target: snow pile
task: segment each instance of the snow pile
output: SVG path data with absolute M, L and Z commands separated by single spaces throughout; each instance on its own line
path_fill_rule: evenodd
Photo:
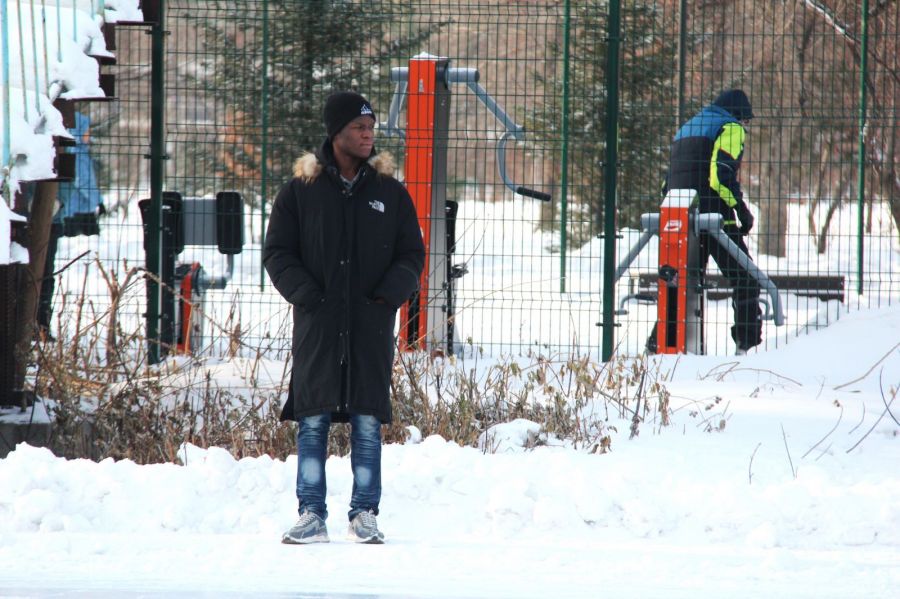
M 0 466 L 0 589 L 210 591 L 396 594 L 404 596 L 479 596 L 596 597 L 598 587 L 616 596 L 710 597 L 715 596 L 888 597 L 900 582 L 900 431 L 898 402 L 886 413 L 900 382 L 900 307 L 851 313 L 836 324 L 777 351 L 734 359 L 664 356 L 653 359 L 671 392 L 672 425 L 661 429 L 645 421 L 636 440 L 629 440 L 630 419 L 610 420 L 611 452 L 599 454 L 533 443 L 538 425 L 522 420 L 492 429 L 489 445 L 503 450 L 494 454 L 430 436 L 417 443 L 384 446 L 381 526 L 389 543 L 378 550 L 344 542 L 345 513 L 352 486 L 349 456 L 327 461 L 330 545 L 298 548 L 279 545 L 280 533 L 295 520 L 296 456 L 283 461 L 266 457 L 237 460 L 220 448 L 182 447 L 179 465 L 138 466 L 131 462 L 63 460 L 45 450 L 21 445 Z
M 105 0 L 105 20 L 110 23 L 123 22 L 144 22 L 144 17 L 139 6 L 139 0 Z

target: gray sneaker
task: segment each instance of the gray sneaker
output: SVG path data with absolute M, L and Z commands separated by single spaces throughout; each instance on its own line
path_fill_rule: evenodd
M 348 539 L 354 542 L 369 544 L 382 544 L 384 541 L 384 535 L 378 529 L 375 514 L 370 511 L 364 511 L 356 515 L 350 522 L 348 532 Z
M 330 542 L 325 521 L 317 515 L 306 510 L 300 517 L 296 524 L 283 534 L 282 539 L 282 543 L 287 544 L 299 544 L 322 543 Z

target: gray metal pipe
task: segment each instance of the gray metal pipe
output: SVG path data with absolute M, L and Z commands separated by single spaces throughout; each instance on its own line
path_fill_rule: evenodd
M 773 318 L 775 326 L 781 326 L 785 323 L 785 319 L 778 289 L 768 276 L 755 264 L 745 252 L 731 240 L 722 227 L 723 220 L 721 214 L 699 214 L 696 221 L 698 230 L 707 233 L 717 241 L 760 286 L 769 296 L 773 313 Z
M 633 246 L 626 256 L 622 260 L 615 271 L 614 282 L 618 282 L 621 277 L 627 270 L 635 259 L 649 242 L 651 238 L 659 232 L 659 213 L 646 213 L 641 216 L 641 221 L 642 233 L 637 244 Z

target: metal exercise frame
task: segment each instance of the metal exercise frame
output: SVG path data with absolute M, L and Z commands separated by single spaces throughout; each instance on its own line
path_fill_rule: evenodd
M 551 195 L 516 184 L 509 178 L 506 168 L 506 146 L 509 140 L 524 141 L 525 129 L 513 120 L 479 83 L 480 75 L 476 68 L 450 68 L 448 59 L 421 53 L 411 59 L 408 67 L 396 67 L 391 70 L 391 79 L 396 85 L 387 120 L 381 127 L 382 133 L 406 139 L 405 182 L 415 205 L 426 248 L 426 261 L 418 292 L 401 310 L 400 347 L 404 349 L 419 348 L 454 354 L 454 298 L 455 280 L 467 273 L 465 266 L 451 264 L 455 240 L 455 223 L 457 203 L 447 199 L 447 147 L 451 84 L 465 84 L 505 129 L 497 143 L 496 152 L 497 168 L 505 186 L 518 195 L 549 202 Z M 403 103 L 407 97 L 408 112 L 406 132 L 397 126 Z
M 768 296 L 769 300 L 760 299 L 765 308 L 762 319 L 773 321 L 776 326 L 785 325 L 785 319 L 778 288 L 773 282 L 728 236 L 723 229 L 723 220 L 721 214 L 699 214 L 696 209 L 696 190 L 676 189 L 669 191 L 658 214 L 644 214 L 641 219 L 642 231 L 641 237 L 619 264 L 614 275 L 617 282 L 655 234 L 659 236 L 658 271 L 658 285 L 656 297 L 657 313 L 656 335 L 659 353 L 682 353 L 705 354 L 704 316 L 705 292 L 702 280 L 704 265 L 699 263 L 699 234 L 705 233 L 728 252 Z M 626 315 L 625 304 L 630 300 L 649 299 L 636 294 L 630 294 L 621 299 L 617 315 Z

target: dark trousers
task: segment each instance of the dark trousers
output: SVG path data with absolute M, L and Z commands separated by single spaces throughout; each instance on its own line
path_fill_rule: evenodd
M 739 348 L 745 350 L 760 344 L 762 329 L 760 303 L 759 305 L 760 289 L 758 284 L 721 245 L 707 235 L 700 234 L 700 265 L 706 266 L 709 256 L 713 258 L 722 273 L 728 280 L 733 290 L 732 303 L 734 314 L 734 324 L 731 329 L 731 336 Z M 749 257 L 749 252 L 742 235 L 732 224 L 724 228 L 729 238 Z
M 37 323 L 40 328 L 49 332 L 52 316 L 52 305 L 55 288 L 55 278 L 53 275 L 55 267 L 55 260 L 59 239 L 62 235 L 63 231 L 63 227 L 62 223 L 53 223 L 50 230 L 45 261 L 43 279 L 42 277 L 37 313 Z

